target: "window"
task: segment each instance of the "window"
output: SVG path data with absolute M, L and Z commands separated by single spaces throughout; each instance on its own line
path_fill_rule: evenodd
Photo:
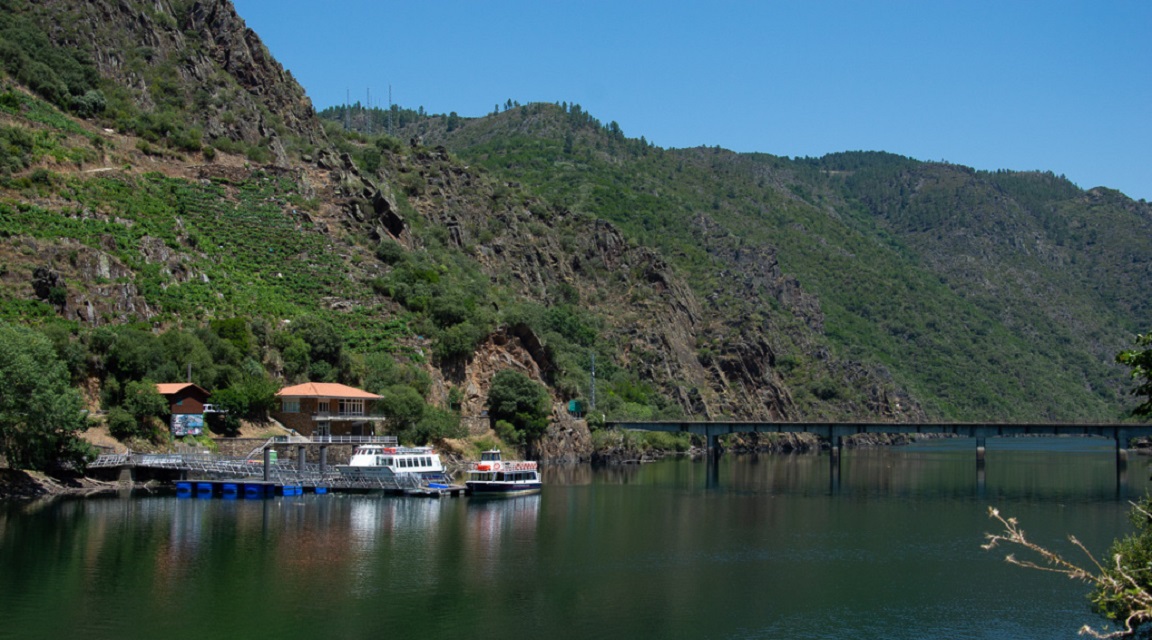
M 282 400 L 283 412 L 286 413 L 298 413 L 300 410 L 300 402 L 298 398 L 285 398 Z
M 349 416 L 360 416 L 364 415 L 364 399 L 339 399 L 339 411 L 340 415 Z

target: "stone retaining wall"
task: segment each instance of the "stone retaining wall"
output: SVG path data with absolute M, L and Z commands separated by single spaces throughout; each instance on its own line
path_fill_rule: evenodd
M 218 452 L 221 456 L 241 458 L 249 456 L 256 448 L 261 447 L 268 442 L 268 438 L 216 438 L 215 442 L 218 448 Z M 304 446 L 306 463 L 319 463 L 320 445 L 316 443 L 303 444 L 291 443 L 275 443 L 270 447 L 277 452 L 277 459 L 281 461 L 289 460 L 295 461 L 299 447 Z M 326 444 L 327 450 L 327 464 L 332 465 L 345 464 L 349 462 L 355 445 L 349 444 Z

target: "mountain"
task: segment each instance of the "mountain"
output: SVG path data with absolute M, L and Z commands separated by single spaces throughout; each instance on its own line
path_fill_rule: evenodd
M 93 406 L 116 407 L 129 380 L 179 376 L 189 362 L 199 386 L 237 399 L 256 386 L 251 380 L 337 380 L 401 398 L 400 387 L 416 390 L 424 414 L 412 433 L 429 438 L 445 423 L 479 421 L 494 372 L 512 367 L 546 384 L 558 408 L 549 440 L 578 448 L 588 444 L 558 407 L 581 398 L 612 418 L 1113 420 L 1127 407 L 1123 371 L 1110 361 L 1146 319 L 1150 208 L 1105 189 L 1082 190 L 1051 174 L 988 173 L 872 152 L 792 159 L 711 148 L 663 150 L 604 125 L 575 105 L 524 104 L 479 119 L 343 107 L 316 114 L 304 92 L 225 1 L 8 2 L 0 22 L 0 319 L 36 326 L 51 336 Z
M 699 296 L 720 300 L 734 294 L 716 275 L 748 272 L 734 247 L 751 245 L 778 255 L 780 268 L 804 284 L 805 291 L 819 299 L 823 330 L 838 356 L 881 365 L 934 415 L 960 419 L 1113 419 L 1127 407 L 1126 380 L 1111 359 L 1147 321 L 1151 208 L 1104 187 L 1085 191 L 1049 172 L 981 172 L 957 165 L 923 162 L 883 153 L 841 153 L 819 158 L 789 159 L 760 154 L 735 154 L 716 148 L 665 150 L 625 137 L 614 123 L 604 126 L 574 105 L 525 105 L 477 119 L 441 117 L 407 118 L 399 134 L 448 147 L 464 159 L 534 188 L 538 194 L 615 223 L 639 241 L 658 246 L 675 265 L 687 271 Z

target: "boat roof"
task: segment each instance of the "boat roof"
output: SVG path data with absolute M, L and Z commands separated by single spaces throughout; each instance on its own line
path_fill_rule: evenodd
M 354 452 L 363 452 L 375 450 L 387 450 L 388 453 L 403 454 L 420 454 L 435 453 L 434 449 L 429 446 L 411 447 L 374 443 L 372 444 L 365 444 L 359 445 L 355 448 Z

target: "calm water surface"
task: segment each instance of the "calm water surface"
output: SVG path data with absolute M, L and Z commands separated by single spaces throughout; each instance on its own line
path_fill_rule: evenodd
M 724 457 L 713 474 L 704 462 L 673 460 L 636 467 L 594 470 L 582 466 L 547 470 L 543 495 L 497 501 L 335 495 L 228 501 L 155 497 L 106 498 L 0 508 L 0 638 L 540 638 L 1074 638 L 1080 625 L 1099 621 L 1088 609 L 1085 586 L 1055 576 L 1005 565 L 1002 553 L 980 550 L 984 533 L 996 529 L 986 513 L 990 505 L 1020 519 L 1034 540 L 1072 553 L 1065 535 L 1073 533 L 1098 555 L 1128 530 L 1128 501 L 1149 489 L 1147 459 L 1134 457 L 1119 497 L 1111 442 L 1087 439 L 989 440 L 985 481 L 978 484 L 972 440 L 943 441 L 894 449 L 846 451 L 835 483 L 827 455 Z

